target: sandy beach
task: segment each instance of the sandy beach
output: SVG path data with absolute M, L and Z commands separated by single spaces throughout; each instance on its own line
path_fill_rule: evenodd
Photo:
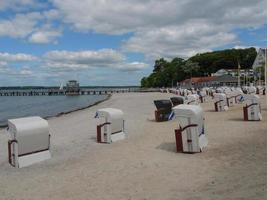
M 108 100 L 97 105 L 83 110 L 52 118 L 48 120 L 52 137 L 51 142 L 52 159 L 24 168 L 18 169 L 11 167 L 8 162 L 7 143 L 9 136 L 4 130 L 0 130 L 0 200 L 34 200 L 38 199 L 63 200 L 69 199 L 82 200 L 136 200 L 192 200 L 237 199 L 260 200 L 267 199 L 267 108 L 267 96 L 261 96 L 263 120 L 259 122 L 243 122 L 242 105 L 236 105 L 225 112 L 215 113 L 212 100 L 200 105 L 205 111 L 205 124 L 208 135 L 209 145 L 202 153 L 194 154 L 176 153 L 174 131 L 177 126 L 176 120 L 158 123 L 154 121 L 154 108 L 153 100 L 168 98 L 174 95 L 163 93 L 126 93 L 124 94 L 115 94 Z M 128 139 L 110 144 L 99 144 L 95 142 L 96 136 L 96 120 L 94 116 L 98 108 L 110 107 L 122 109 L 125 115 Z

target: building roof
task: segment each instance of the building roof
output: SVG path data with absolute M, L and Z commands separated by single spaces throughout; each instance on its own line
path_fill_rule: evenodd
M 230 75 L 224 75 L 220 76 L 217 76 L 214 81 L 222 83 L 229 83 L 238 82 L 238 78 L 236 77 L 234 77 Z
M 231 69 L 221 69 L 216 72 L 218 72 L 222 71 L 229 72 L 238 72 L 238 69 L 237 68 L 233 68 Z M 253 69 L 240 69 L 240 71 L 253 71 Z
M 234 77 L 230 75 L 225 74 L 227 75 L 217 76 L 200 77 L 193 77 L 190 79 L 186 79 L 180 83 L 182 83 L 187 84 L 192 82 L 193 83 L 210 82 L 212 81 L 215 82 L 227 83 L 238 82 L 238 81 L 237 77 Z
M 188 83 L 192 81 L 193 83 L 206 82 L 212 81 L 216 78 L 215 77 L 209 76 L 205 77 L 193 77 L 190 79 L 186 79 L 183 81 L 181 82 L 186 83 Z

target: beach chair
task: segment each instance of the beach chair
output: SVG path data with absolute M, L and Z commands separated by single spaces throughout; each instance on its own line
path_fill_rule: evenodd
M 199 98 L 201 103 L 203 103 L 207 101 L 207 94 L 206 90 L 201 90 L 203 91 L 199 91 Z
M 256 94 L 261 95 L 259 94 L 265 95 L 265 87 L 263 86 L 257 86 L 256 89 Z
M 155 110 L 155 121 L 157 122 L 168 121 L 169 119 L 169 117 L 172 111 L 172 104 L 170 100 L 155 100 L 154 103 L 156 107 L 157 110 Z
M 256 89 L 256 94 L 259 95 L 260 95 L 261 91 L 261 86 L 257 86 Z
M 227 106 L 230 107 L 234 106 L 235 102 L 235 94 L 232 90 L 228 89 L 227 89 L 223 92 L 226 94 Z
M 223 88 L 218 88 L 214 91 L 217 93 L 223 93 Z
M 244 99 L 244 94 L 241 88 L 236 88 L 233 90 L 234 100 L 235 98 L 235 103 L 239 104 L 242 103 L 243 103 Z
M 17 168 L 22 168 L 47 159 L 51 158 L 50 149 L 50 138 L 48 122 L 40 117 L 28 117 L 24 118 L 12 119 L 8 120 L 8 131 L 11 136 L 11 140 L 8 141 L 8 157 L 9 163 L 13 166 Z
M 218 112 L 229 110 L 228 109 L 226 95 L 223 93 L 215 93 L 213 95 L 214 97 L 214 101 L 215 111 Z
M 184 104 L 184 99 L 185 101 L 184 97 L 180 96 L 176 96 L 178 97 L 171 97 L 170 99 L 173 107 L 181 104 Z
M 124 115 L 122 111 L 118 109 L 112 108 L 105 108 L 97 110 L 95 118 L 98 118 L 97 129 L 97 142 L 100 143 L 111 143 L 116 141 L 125 139 L 126 135 L 125 133 L 124 122 Z
M 200 106 L 196 105 L 190 105 L 183 104 L 176 106 L 173 108 L 174 114 L 175 112 L 175 117 L 178 121 L 178 129 L 175 129 L 176 147 L 177 152 L 194 153 L 200 152 L 204 149 L 203 148 L 207 146 L 208 142 L 204 126 L 204 115 L 203 110 Z
M 192 105 L 198 105 L 199 103 L 199 95 L 195 94 L 191 94 L 186 97 L 187 103 L 187 104 Z
M 243 111 L 244 121 L 258 121 L 262 120 L 261 108 L 260 103 L 260 99 L 258 95 L 246 95 L 245 98 L 245 106 L 243 107 Z
M 249 86 L 247 89 L 247 94 L 254 95 L 255 95 L 257 90 L 256 87 L 252 86 Z

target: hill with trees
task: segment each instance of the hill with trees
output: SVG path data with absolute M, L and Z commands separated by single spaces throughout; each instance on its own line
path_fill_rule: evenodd
M 204 53 L 198 54 L 187 59 L 180 58 L 176 57 L 170 61 L 168 61 L 163 58 L 155 61 L 153 72 L 147 77 L 143 77 L 141 81 L 141 87 L 170 87 L 178 82 L 193 76 L 209 76 L 214 73 L 220 69 L 230 69 L 237 68 L 239 63 L 242 69 L 248 69 L 252 67 L 254 61 L 257 54 L 256 49 L 252 47 L 253 48 L 239 49 L 229 49 L 218 51 Z

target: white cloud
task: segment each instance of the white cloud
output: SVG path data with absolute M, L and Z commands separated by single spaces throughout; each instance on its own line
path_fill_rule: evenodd
M 42 12 L 32 12 L 15 14 L 14 16 L 8 16 L 10 17 L 0 19 L 0 37 L 7 36 L 7 37 L 24 39 L 28 37 L 28 40 L 33 43 L 46 43 L 55 42 L 57 37 L 61 36 L 62 32 L 62 28 L 56 28 L 51 26 L 54 20 L 56 20 L 60 18 L 58 11 L 54 9 L 49 9 L 51 10 L 46 10 Z
M 35 28 L 38 22 L 42 17 L 39 12 L 31 12 L 33 13 L 21 14 L 16 14 L 14 18 L 8 19 L 1 19 L 0 22 L 0 36 L 6 36 L 14 38 L 23 38 L 30 34 Z
M 56 72 L 71 72 L 79 70 L 86 70 L 90 68 L 90 66 L 82 64 L 62 63 L 64 62 L 48 62 L 43 65 L 44 70 L 45 69 L 48 69 L 49 71 Z
M 23 11 L 31 9 L 38 9 L 46 7 L 46 3 L 34 0 L 1 0 L 0 3 L 0 11 L 3 10 L 9 10 L 19 11 Z
M 126 51 L 136 52 L 140 52 L 144 53 L 147 57 L 152 58 L 158 58 L 163 56 L 168 58 L 172 58 L 176 56 L 184 57 L 191 56 L 195 54 L 200 52 L 211 51 L 215 47 L 230 43 L 236 40 L 235 34 L 227 33 L 220 31 L 221 27 L 217 26 L 218 27 L 211 26 L 204 21 L 197 21 L 195 22 L 191 22 L 179 27 L 174 26 L 170 27 L 154 29 L 136 33 L 136 34 L 123 44 L 123 49 Z
M 26 76 L 30 76 L 34 74 L 33 73 L 30 67 L 24 66 L 25 67 L 21 67 L 23 68 L 19 70 L 18 75 Z
M 0 53 L 0 60 L 8 62 L 18 62 L 33 61 L 37 60 L 38 58 L 34 56 L 33 55 L 20 53 L 16 54 L 4 53 Z
M 47 10 L 43 12 L 43 16 L 48 20 L 52 20 L 59 19 L 61 18 L 60 13 L 59 14 L 58 10 L 54 9 L 49 9 L 51 10 Z
M 136 71 L 144 69 L 148 65 L 141 62 L 136 62 L 128 63 L 125 56 L 121 53 L 112 49 L 100 49 L 102 50 L 94 51 L 52 51 L 45 54 L 43 58 L 47 63 L 43 66 L 46 68 L 55 71 L 68 71 L 83 70 L 102 67 L 102 68 L 106 68 L 117 69 L 123 71 Z
M 148 0 L 112 0 L 108 1 L 90 0 L 83 0 L 78 3 L 71 0 L 51 0 L 64 18 L 64 22 L 72 24 L 75 29 L 82 31 L 93 31 L 110 34 L 117 34 L 126 33 L 137 30 L 144 27 L 149 27 L 157 25 L 161 26 L 171 21 L 175 20 L 180 9 L 177 5 L 177 0 L 156 0 L 152 1 Z M 181 0 L 180 2 L 185 2 L 185 0 Z M 165 12 L 168 11 L 168 14 Z
M 1 60 L 0 65 L 0 73 L 3 74 L 7 72 L 8 71 L 8 67 L 7 62 L 2 62 Z
M 147 63 L 139 62 L 132 62 L 128 63 L 124 63 L 115 67 L 115 68 L 120 70 L 123 71 L 129 72 L 134 71 L 139 71 L 144 69 L 148 67 L 149 65 Z
M 177 25 L 175 26 L 179 26 L 189 21 L 199 19 L 208 20 L 214 24 L 220 23 L 229 26 L 233 25 L 245 27 L 254 26 L 260 24 L 265 23 L 267 14 L 266 8 L 267 4 L 266 0 L 257 0 L 253 1 L 247 0 L 240 1 L 224 0 L 219 0 L 215 1 L 211 0 L 202 0 L 197 1 L 193 0 L 164 0 L 111 0 L 107 1 L 95 0 L 83 0 L 78 3 L 72 0 L 50 0 L 65 18 L 65 22 L 71 23 L 76 29 L 86 31 L 90 30 L 110 34 L 125 33 L 142 30 L 144 28 L 152 28 Z
M 237 28 L 257 28 L 266 23 L 267 13 L 267 1 L 263 0 L 257 0 L 253 1 L 247 0 L 240 1 L 224 0 L 202 0 L 197 1 L 193 0 L 164 0 L 111 0 L 107 1 L 93 0 L 84 0 L 78 3 L 71 0 L 52 0 L 55 6 L 63 17 L 64 22 L 70 24 L 77 31 L 90 31 L 108 34 L 122 34 L 130 32 L 134 34 L 123 46 L 124 50 L 144 53 L 146 56 L 151 58 L 175 56 L 177 55 L 188 56 L 198 52 L 207 51 L 230 44 L 235 45 L 239 43 L 237 36 L 232 31 Z
M 29 38 L 29 42 L 33 43 L 40 44 L 55 43 L 57 42 L 56 39 L 57 38 L 62 35 L 62 31 L 60 30 L 54 30 L 50 28 L 46 29 L 41 29 L 33 33 Z
M 232 48 L 237 49 L 242 49 L 251 48 L 252 46 L 239 45 L 237 45 Z M 257 51 L 260 47 L 258 46 L 253 46 Z
M 127 71 L 125 72 L 134 71 L 139 71 L 145 69 L 148 65 L 142 62 L 128 62 L 125 55 L 115 50 L 111 49 L 102 49 L 95 51 L 51 51 L 47 53 L 40 57 L 34 56 L 30 54 L 19 53 L 15 54 L 6 53 L 6 52 L 0 53 L 0 66 L 1 72 L 5 72 L 9 74 L 32 75 L 32 70 L 28 67 L 20 67 L 21 63 L 26 62 L 31 66 L 35 66 L 37 61 L 36 70 L 40 72 L 44 71 L 48 73 L 62 72 L 71 73 L 75 71 L 93 70 L 97 70 L 100 68 L 107 68 L 112 70 Z M 12 71 L 9 65 L 13 66 L 17 66 Z M 21 69 L 18 74 L 17 69 Z
M 240 48 L 249 45 L 240 42 L 234 29 L 245 29 L 256 30 L 267 22 L 267 0 L 244 0 L 240 1 L 226 0 L 123 0 L 85 0 L 77 2 L 72 0 L 49 0 L 49 3 L 40 4 L 34 0 L 1 0 L 0 5 L 0 11 L 10 11 L 11 16 L 0 18 L 0 37 L 5 36 L 15 38 L 34 43 L 55 43 L 59 37 L 63 34 L 65 29 L 81 32 L 91 32 L 109 34 L 121 34 L 130 33 L 123 42 L 119 51 L 111 49 L 74 51 L 51 51 L 39 58 L 25 54 L 14 54 L 0 53 L 0 58 L 3 62 L 0 70 L 6 70 L 11 62 L 38 61 L 42 68 L 47 74 L 72 73 L 79 71 L 92 70 L 96 71 L 101 67 L 105 68 L 99 72 L 114 70 L 114 74 L 119 71 L 141 71 L 146 68 L 148 64 L 141 62 L 128 62 L 124 52 L 133 52 L 142 53 L 150 60 L 161 57 L 171 58 L 175 56 L 187 57 L 202 52 L 208 51 L 228 45 Z M 22 68 L 21 74 L 32 73 Z M 122 77 L 126 73 L 119 73 Z M 125 81 L 130 77 L 125 76 Z
M 1 73 L 0 75 L 10 76 L 19 78 L 20 77 L 29 77 L 33 75 L 33 73 L 30 67 L 24 66 L 21 68 L 16 68 L 9 66 L 7 62 L 0 62 L 0 73 Z
M 124 55 L 114 50 L 110 49 L 101 49 L 103 50 L 93 51 L 53 51 L 46 53 L 44 57 L 48 60 L 50 61 L 57 62 L 62 62 L 74 64 L 82 64 L 90 66 L 103 66 L 107 65 L 114 64 L 121 62 L 125 59 Z
M 107 1 L 99 0 L 83 0 L 78 3 L 72 0 L 50 0 L 53 6 L 47 6 L 48 3 L 44 3 L 32 0 L 4 0 L 0 2 L 0 10 L 13 9 L 17 8 L 19 10 L 29 8 L 28 13 L 24 10 L 24 14 L 17 14 L 6 19 L 0 20 L 0 36 L 6 36 L 16 38 L 26 38 L 29 42 L 42 44 L 43 43 L 57 43 L 56 39 L 61 36 L 63 29 L 56 27 L 44 28 L 44 24 L 56 24 L 61 27 L 69 25 L 76 31 L 86 32 L 91 31 L 99 33 L 112 34 L 118 34 L 133 33 L 133 37 L 124 43 L 123 50 L 144 53 L 148 58 L 166 57 L 179 55 L 184 56 L 189 56 L 195 53 L 209 50 L 231 44 L 235 45 L 239 43 L 238 38 L 232 31 L 237 28 L 257 28 L 266 23 L 267 13 L 267 1 L 263 0 L 257 0 L 253 1 L 247 0 L 240 1 L 224 0 L 219 0 L 215 1 L 211 0 L 163 0 L 111 0 Z M 39 12 L 32 12 L 34 10 Z

